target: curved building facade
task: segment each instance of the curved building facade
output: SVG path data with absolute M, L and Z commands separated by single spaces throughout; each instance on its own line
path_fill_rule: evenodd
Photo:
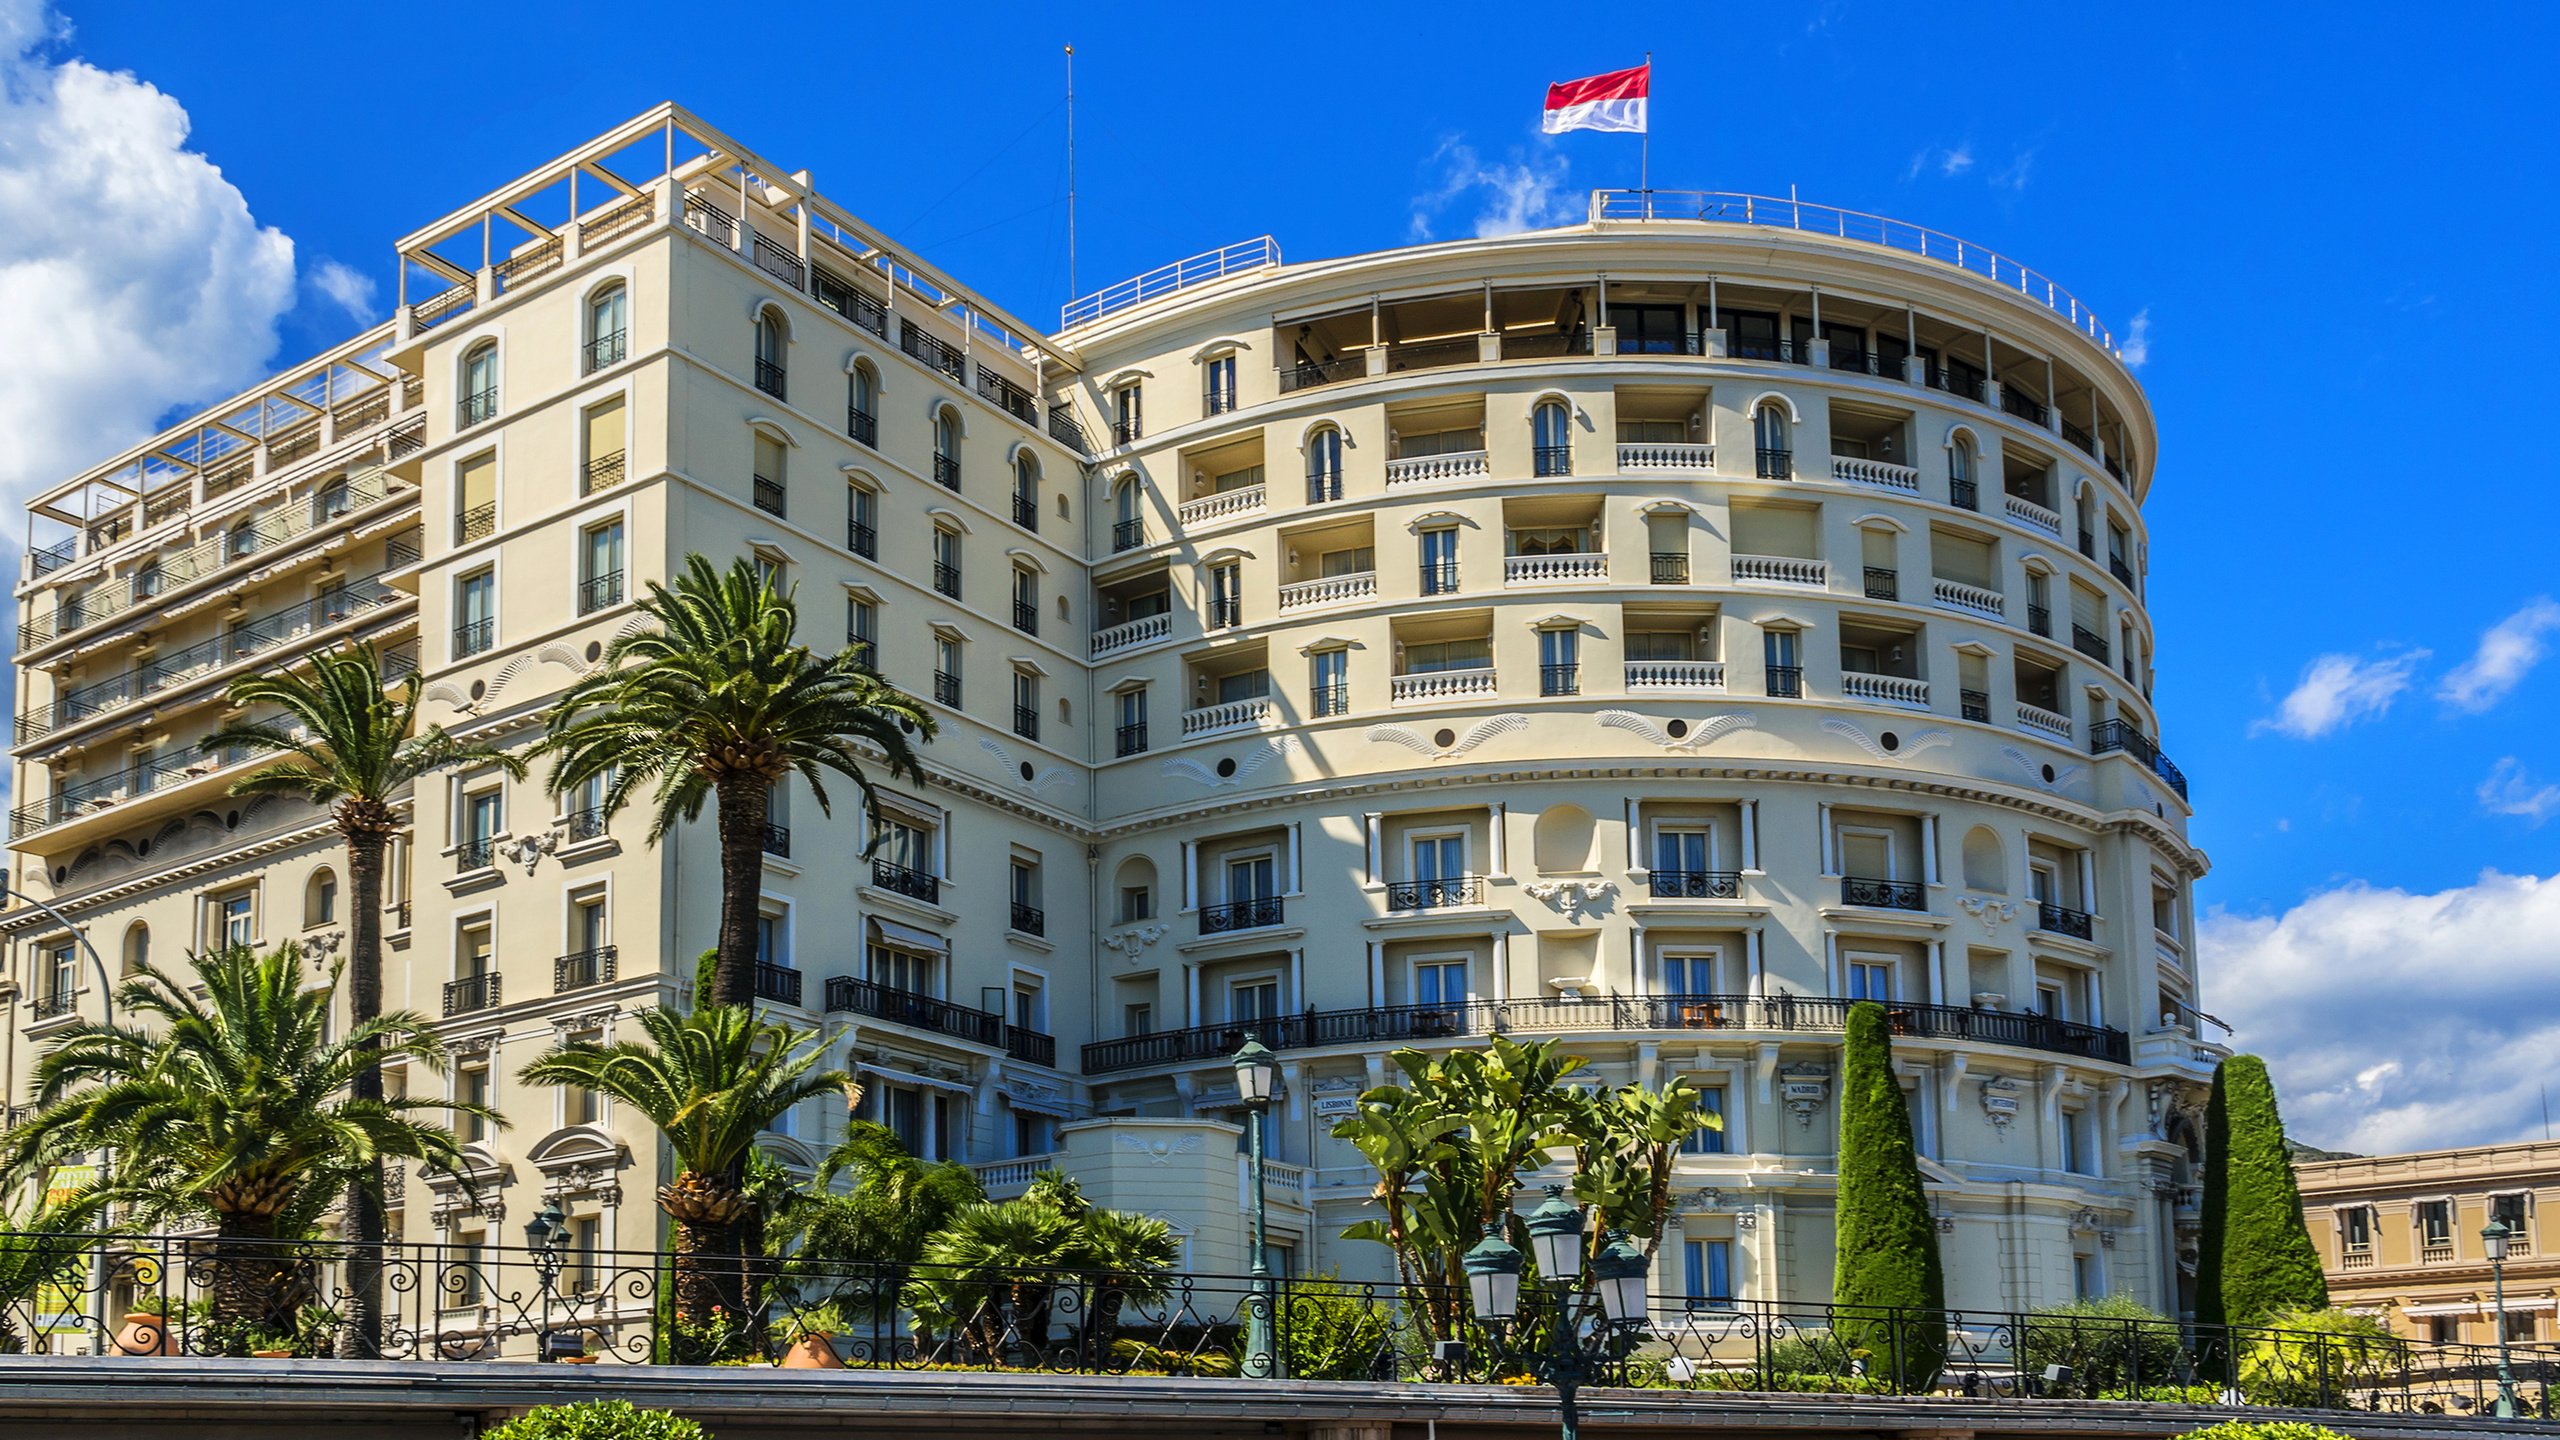
M 1248 1035 L 1281 1052 L 1264 1180 L 1285 1268 L 1384 1274 L 1378 1247 L 1341 1241 L 1374 1179 L 1330 1127 L 1397 1049 L 1559 1035 L 1608 1083 L 1691 1076 L 1725 1119 L 1683 1154 L 1659 1290 L 1804 1302 L 1829 1293 L 1839 1034 L 1854 999 L 1889 1005 L 1958 1305 L 2012 1309 L 2104 1290 L 2184 1308 L 2198 1106 L 2218 1049 L 2198 1036 L 2186 784 L 2157 746 L 2143 514 L 2158 442 L 2140 389 L 2079 303 L 2044 277 L 1942 235 L 1746 197 L 1600 197 L 1582 226 L 1290 265 L 1265 241 L 1077 301 L 1045 336 L 822 196 L 806 175 L 663 105 L 403 238 L 395 318 L 36 497 L 19 582 L 11 878 L 79 926 L 10 908 L 0 1072 L 21 1115 L 35 1057 L 100 999 L 98 974 L 229 942 L 343 954 L 342 856 L 325 812 L 227 794 L 248 756 L 201 754 L 229 679 L 360 638 L 420 676 L 425 721 L 515 747 L 690 553 L 751 556 L 798 593 L 804 635 L 845 642 L 940 714 L 923 784 L 883 783 L 876 811 L 781 794 L 765 843 L 758 1004 L 826 1032 L 867 1107 L 921 1155 L 972 1162 L 999 1196 L 1055 1165 L 1100 1199 L 1172 1221 L 1195 1271 L 1243 1272 L 1247 1175 L 1228 1057 Z M 644 819 L 493 770 L 431 777 L 406 797 L 388 882 L 386 1002 L 435 1016 L 453 1064 L 393 1085 L 493 1105 L 509 1123 L 469 1127 L 470 1177 L 406 1175 L 393 1198 L 406 1239 L 503 1245 L 528 1213 L 559 1203 L 578 1248 L 655 1246 L 664 1148 L 638 1116 L 517 1077 L 562 1036 L 617 1038 L 645 1005 L 686 1002 L 721 903 L 708 823 L 648 843 Z M 842 1109 L 812 1102 L 765 1142 L 805 1171 L 843 1131 Z
M 1611 1082 L 1687 1075 L 1717 1100 L 1726 1128 L 1682 1157 L 1681 1280 L 1774 1298 L 1827 1291 L 1838 1031 L 1854 999 L 1888 1004 L 1959 1304 L 2009 1305 L 2122 1289 L 2174 1310 L 2183 1302 L 2178 1223 L 2190 1173 L 2177 1119 L 2211 1054 L 2196 1044 L 2186 782 L 2156 746 L 2143 513 L 2157 441 L 2141 389 L 2080 307 L 1995 258 L 1814 233 L 1799 211 L 1744 220 L 1739 197 L 1597 197 L 1590 225 L 1249 271 L 1093 318 L 1062 334 L 1112 447 L 1094 471 L 1110 531 L 1093 563 L 1099 767 L 1097 1034 L 1082 1060 L 1099 1109 L 1159 1116 L 1219 1104 L 1226 1054 L 1249 1032 L 1283 1052 L 1287 1089 L 1276 1153 L 1311 1167 L 1309 1235 L 1326 1264 L 1362 1265 L 1333 1235 L 1365 1202 L 1357 1154 L 1327 1130 L 1394 1048 L 1561 1034 Z

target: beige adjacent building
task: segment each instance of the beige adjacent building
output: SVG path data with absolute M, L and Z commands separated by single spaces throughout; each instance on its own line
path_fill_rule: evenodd
M 2544 1201 L 2560 1197 L 2560 1142 L 2542 1141 L 2403 1154 L 2300 1162 L 2294 1167 L 2310 1232 L 2319 1249 L 2333 1304 L 2382 1316 L 2401 1334 L 2446 1343 L 2493 1344 L 2499 1336 L 2492 1272 L 2481 1233 L 2493 1218 L 2509 1228 L 2504 1310 L 2506 1337 L 2516 1344 L 2560 1341 L 2554 1309 L 2560 1290 L 2560 1237 L 2547 1230 L 2539 1214 Z
M 2186 1307 L 2201 1088 L 2221 1050 L 2198 1035 L 2186 781 L 2157 747 L 2143 501 L 2158 451 L 2150 410 L 2102 325 L 2049 277 L 1934 231 L 1740 196 L 1597 194 L 1588 224 L 1291 265 L 1258 240 L 1085 297 L 1044 335 L 692 115 L 662 106 L 404 238 L 397 318 L 37 498 L 21 581 L 11 865 L 119 965 L 225 939 L 341 950 L 339 857 L 321 814 L 224 796 L 237 765 L 195 755 L 231 676 L 367 637 L 423 670 L 429 720 L 516 745 L 687 552 L 755 556 L 796 586 L 810 638 L 854 643 L 943 714 L 928 785 L 890 787 L 876 816 L 785 795 L 767 848 L 765 1004 L 830 1033 L 882 1118 L 922 1153 L 978 1163 L 998 1194 L 1057 1163 L 1107 1201 L 1166 1215 L 1196 1270 L 1241 1271 L 1246 1173 L 1227 1057 L 1248 1034 L 1282 1052 L 1266 1179 L 1285 1266 L 1383 1274 L 1376 1247 L 1340 1241 L 1372 1178 L 1329 1128 L 1395 1048 L 1562 1034 L 1606 1082 L 1693 1077 L 1727 1121 L 1684 1155 L 1663 1291 L 1816 1300 L 1829 1290 L 1838 1034 L 1852 999 L 1889 1003 L 1958 1305 L 2009 1308 L 2105 1291 Z M 456 1069 L 402 1082 L 491 1100 L 513 1123 L 473 1139 L 483 1195 L 409 1176 L 399 1217 L 408 1238 L 504 1244 L 552 1197 L 588 1245 L 652 1245 L 662 1155 L 631 1116 L 514 1077 L 560 1036 L 621 1034 L 636 1007 L 683 999 L 719 905 L 709 825 L 643 846 L 645 818 L 480 772 L 419 786 L 393 872 L 389 998 L 440 1018 Z M 23 909 L 6 915 L 9 1101 L 50 1033 L 99 1002 L 71 936 Z M 804 1166 L 841 1132 L 842 1114 L 813 1103 L 771 1145 Z

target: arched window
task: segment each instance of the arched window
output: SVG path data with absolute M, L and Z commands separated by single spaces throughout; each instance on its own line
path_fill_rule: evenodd
M 150 945 L 147 925 L 137 921 L 129 927 L 124 936 L 122 947 L 122 972 L 129 975 L 140 972 L 150 961 Z
M 1013 517 L 1016 523 L 1026 529 L 1038 529 L 1038 500 L 1040 480 L 1040 470 L 1036 457 L 1026 448 L 1017 454 L 1015 462 L 1015 488 L 1013 500 Z
M 1115 553 L 1135 548 L 1144 542 L 1143 520 L 1140 509 L 1140 491 L 1136 477 L 1123 477 L 1113 492 L 1114 521 L 1113 532 L 1113 549 Z
M 1563 476 L 1572 474 L 1571 421 L 1569 408 L 1561 401 L 1549 400 L 1540 403 L 1533 413 L 1533 474 L 1539 477 Z
M 306 886 L 304 928 L 308 929 L 335 923 L 338 891 L 337 880 L 332 870 L 323 868 L 314 872 Z
M 1343 436 L 1338 428 L 1328 425 L 1318 429 L 1309 437 L 1307 452 L 1308 504 L 1320 504 L 1341 498 Z
M 759 311 L 754 324 L 754 364 L 756 388 L 779 399 L 786 398 L 787 335 L 782 318 L 777 311 L 769 308 Z
M 1978 510 L 1977 471 L 1977 456 L 1973 439 L 1969 434 L 1959 433 L 1954 438 L 1949 450 L 1950 502 L 1962 508 Z
M 1785 408 L 1778 400 L 1763 400 L 1753 413 L 1756 450 L 1756 474 L 1759 479 L 1792 479 L 1792 451 L 1789 419 Z
M 622 361 L 628 353 L 628 313 L 627 288 L 615 283 L 596 292 L 588 299 L 584 364 L 585 372 L 590 373 Z
M 498 345 L 493 339 L 476 344 L 467 351 L 462 361 L 459 409 L 459 423 L 467 427 L 495 418 L 498 410 Z
M 934 445 L 933 464 L 935 481 L 956 492 L 960 487 L 960 452 L 961 436 L 958 416 L 952 409 L 945 407 L 937 410 L 934 420 Z
M 858 443 L 877 448 L 878 382 L 876 374 L 867 362 L 858 362 L 848 377 L 848 434 Z

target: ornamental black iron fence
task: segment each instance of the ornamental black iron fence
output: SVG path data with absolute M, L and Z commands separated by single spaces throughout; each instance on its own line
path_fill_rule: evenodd
M 1865 1307 L 1656 1295 L 1639 1323 L 1585 1323 L 1559 1338 L 1556 1303 L 1535 1284 L 1522 1287 L 1523 1315 L 1497 1327 L 1476 1320 L 1464 1292 L 1322 1278 L 1247 1276 L 692 1256 L 594 1249 L 134 1236 L 0 1234 L 32 1283 L 0 1294 L 0 1349 L 58 1355 L 319 1357 L 339 1352 L 351 1313 L 350 1262 L 381 1277 L 381 1358 L 451 1362 L 582 1359 L 631 1365 L 774 1361 L 797 1344 L 851 1368 L 1065 1374 L 1226 1376 L 1272 1371 L 1299 1381 L 1521 1383 L 1536 1356 L 1564 1337 L 1583 1354 L 1593 1386 L 1871 1396 L 1961 1395 L 1988 1402 L 2133 1401 L 2214 1411 L 2258 1408 L 2488 1416 L 2499 1396 L 2499 1348 L 2307 1329 L 2204 1327 L 2127 1317 Z M 2506 1356 L 2522 1414 L 2553 1417 L 2560 1346 L 2518 1345 Z

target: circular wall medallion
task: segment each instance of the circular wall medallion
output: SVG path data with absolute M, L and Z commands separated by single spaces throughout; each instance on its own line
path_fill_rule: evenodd
M 585 648 L 585 659 L 590 665 L 600 660 L 603 653 L 603 647 L 600 641 L 590 641 Z
M 1685 719 L 1675 719 L 1669 721 L 1665 728 L 1668 735 L 1675 739 L 1683 738 L 1689 733 L 1690 725 Z
M 1216 763 L 1215 772 L 1220 778 L 1231 778 L 1237 771 L 1237 762 L 1231 757 L 1222 758 Z
M 474 680 L 469 687 L 469 694 L 471 699 L 476 702 L 484 698 L 487 692 L 486 682 L 479 680 Z
M 1020 763 L 1019 768 L 1020 778 L 1026 783 L 1032 780 L 1034 772 L 1032 764 L 1026 761 Z
M 1457 733 L 1452 729 L 1443 727 L 1434 734 L 1434 745 L 1444 749 L 1455 743 Z
M 2052 764 L 2045 764 L 2041 770 L 2043 780 L 2049 784 L 2055 781 L 2057 772 Z
M 1893 752 L 1898 750 L 1900 742 L 1897 732 L 1885 731 L 1880 735 L 1880 743 L 1883 749 L 1888 752 Z

